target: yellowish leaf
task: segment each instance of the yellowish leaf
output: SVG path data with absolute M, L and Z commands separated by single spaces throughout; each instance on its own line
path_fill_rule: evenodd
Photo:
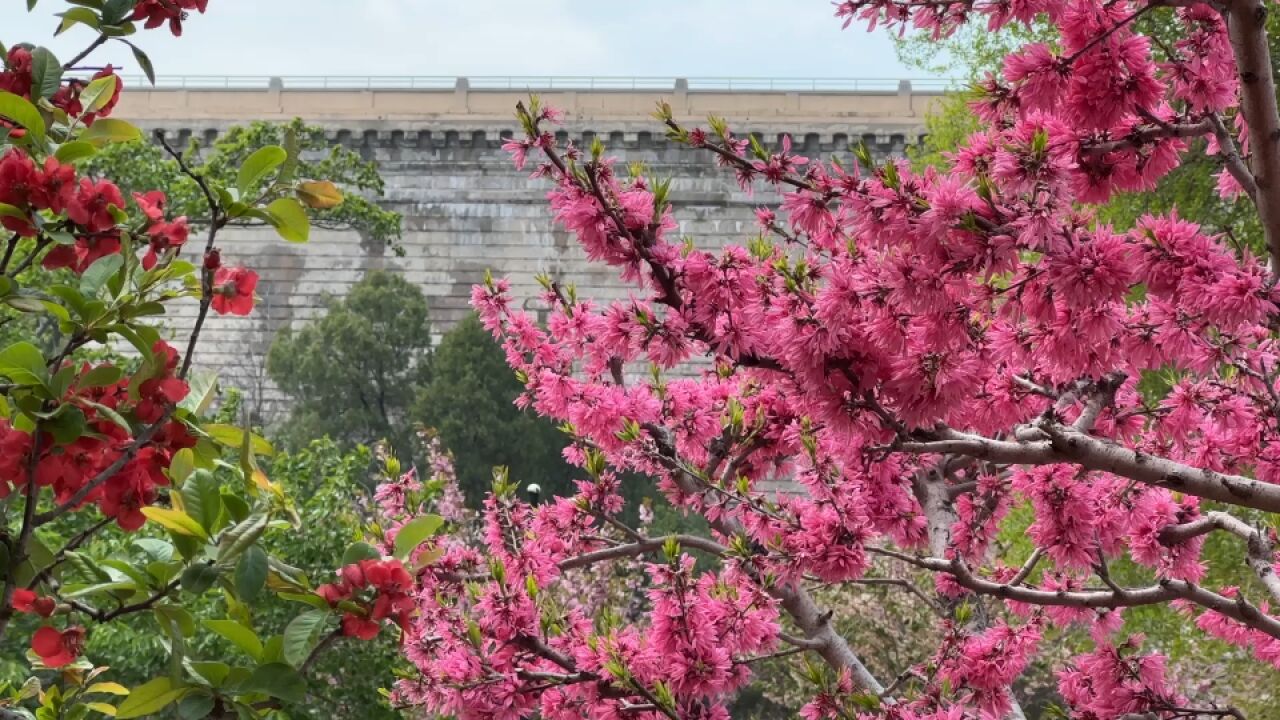
M 329 209 L 340 205 L 344 199 L 343 193 L 334 183 L 327 181 L 306 181 L 298 184 L 296 191 L 298 199 L 304 204 L 314 209 Z
M 207 540 L 208 536 L 204 528 L 200 526 L 198 522 L 183 512 L 178 510 L 155 507 L 144 507 L 141 511 L 147 518 L 175 533 Z

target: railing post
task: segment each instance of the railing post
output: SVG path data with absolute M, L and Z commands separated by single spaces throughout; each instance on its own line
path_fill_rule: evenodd
M 461 114 L 469 113 L 469 82 L 467 78 L 463 77 L 458 77 L 455 82 L 453 111 Z
M 280 113 L 283 112 L 283 108 L 281 95 L 284 85 L 283 79 L 277 76 L 273 76 L 268 79 L 267 93 L 269 102 L 274 112 Z
M 687 78 L 676 78 L 674 89 L 675 93 L 674 97 L 673 110 L 676 113 L 683 116 L 689 116 L 691 112 L 688 95 L 689 83 Z

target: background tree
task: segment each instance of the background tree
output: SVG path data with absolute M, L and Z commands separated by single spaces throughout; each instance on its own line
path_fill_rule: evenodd
M 304 447 L 310 439 L 328 435 L 349 446 L 389 439 L 402 454 L 410 448 L 412 418 L 409 414 L 416 393 L 426 384 L 430 370 L 431 331 L 427 303 L 421 291 L 396 274 L 374 270 L 353 286 L 347 296 L 327 299 L 325 315 L 297 330 L 283 329 L 268 352 L 267 365 L 270 376 L 291 398 L 291 417 L 281 430 L 281 438 L 292 447 Z
M 308 209 L 312 227 L 356 231 L 369 242 L 390 245 L 400 253 L 401 215 L 385 209 L 376 202 L 386 189 L 376 163 L 362 158 L 357 152 L 327 141 L 323 128 L 296 118 L 286 123 L 259 121 L 232 126 L 208 143 L 194 136 L 182 150 L 194 174 L 233 187 L 240 169 L 254 152 L 269 145 L 295 149 L 297 177 L 326 179 L 344 189 L 341 203 L 331 203 L 321 196 Z M 85 173 L 113 178 L 130 197 L 131 192 L 157 187 L 165 189 L 172 215 L 189 217 L 193 222 L 206 219 L 207 207 L 198 184 L 177 169 L 165 150 L 152 140 L 143 139 L 107 147 L 84 163 Z M 327 190 L 317 185 L 308 191 L 323 196 Z
M 326 178 L 326 182 L 304 185 L 313 196 L 304 207 L 313 227 L 354 231 L 370 242 L 390 245 L 398 254 L 404 252 L 398 243 L 402 231 L 400 214 L 383 209 L 373 200 L 384 193 L 384 182 L 375 164 L 343 146 L 328 144 L 322 128 L 295 119 L 287 123 L 256 122 L 231 127 L 207 145 L 194 136 L 182 150 L 184 161 L 193 174 L 234 188 L 238 172 L 248 158 L 263 147 L 290 147 L 296 149 L 294 173 L 301 178 Z M 95 154 L 79 159 L 78 168 L 86 177 L 109 178 L 120 188 L 127 210 L 138 211 L 133 195 L 157 188 L 165 192 L 168 213 L 197 224 L 209 221 L 207 203 L 198 184 L 155 139 L 139 138 L 103 146 Z M 56 318 L 28 313 L 5 318 L 0 325 L 0 345 L 23 337 L 51 352 L 63 341 Z M 66 275 L 66 270 L 50 270 L 33 263 L 21 271 L 18 279 L 27 284 L 49 284 Z M 241 216 L 228 224 L 243 226 L 262 225 L 264 220 Z M 102 348 L 97 358 L 115 357 L 111 348 Z M 334 185 L 343 191 L 338 197 L 331 193 Z
M 473 314 L 446 333 L 432 356 L 430 381 L 420 389 L 411 417 L 436 429 L 445 445 L 454 452 L 458 482 L 474 508 L 492 488 L 493 466 L 506 466 L 512 478 L 523 484 L 537 483 L 548 496 L 572 494 L 574 471 L 560 455 L 568 440 L 553 424 L 513 405 L 523 388 L 506 363 L 501 349 Z

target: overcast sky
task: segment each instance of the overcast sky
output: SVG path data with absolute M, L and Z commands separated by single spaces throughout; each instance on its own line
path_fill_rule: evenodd
M 159 74 L 342 75 L 550 75 L 917 78 L 897 62 L 888 36 L 852 28 L 843 32 L 828 0 L 356 0 L 210 0 L 208 15 L 191 17 L 179 42 L 160 29 L 135 36 L 151 56 Z M 57 22 L 51 15 L 68 7 L 57 0 L 42 0 L 30 17 L 23 12 L 21 0 L 0 0 L 5 7 L 0 37 L 5 43 L 49 38 Z M 81 26 L 46 44 L 65 60 L 93 36 Z M 126 48 L 94 56 L 126 65 L 125 75 L 139 72 Z

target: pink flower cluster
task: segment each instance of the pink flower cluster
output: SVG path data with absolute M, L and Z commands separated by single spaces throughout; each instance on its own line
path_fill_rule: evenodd
M 1176 214 L 1143 217 L 1132 229 L 1107 226 L 1089 207 L 1122 192 L 1147 190 L 1177 165 L 1189 143 L 1205 137 L 1224 161 L 1222 189 L 1256 196 L 1266 189 L 1246 163 L 1249 125 L 1266 120 L 1241 101 L 1226 21 L 1210 4 L 1026 0 L 948 3 L 931 0 L 856 0 L 836 6 L 843 18 L 945 34 L 976 18 L 993 29 L 1046 16 L 1059 30 L 1057 42 L 1030 45 L 1009 56 L 975 107 L 986 127 L 955 153 L 950 172 L 916 171 L 903 160 L 828 163 L 750 142 L 719 119 L 692 130 L 660 108 L 670 138 L 710 151 L 745 189 L 763 185 L 780 195 L 778 207 L 758 211 L 761 237 L 712 251 L 676 239 L 670 187 L 558 142 L 544 126 L 557 115 L 536 105 L 519 111 L 526 135 L 506 143 L 519 167 L 542 155 L 533 175 L 555 183 L 548 196 L 554 221 L 634 289 L 627 300 L 592 302 L 558 280 L 545 282 L 546 323 L 521 310 L 507 280 L 491 279 L 473 289 L 472 303 L 526 385 L 519 403 L 572 429 L 566 457 L 592 475 L 577 497 L 534 509 L 499 491 L 486 503 L 483 564 L 474 549 L 442 541 L 443 558 L 423 572 L 407 653 L 422 675 L 399 688 L 403 700 L 462 717 L 722 717 L 724 697 L 745 682 L 744 655 L 771 649 L 784 611 L 807 635 L 794 644 L 819 653 L 841 677 L 805 709 L 805 717 L 843 717 L 847 700 L 878 685 L 819 621 L 804 584 L 859 581 L 876 553 L 936 574 L 938 591 L 953 603 L 975 593 L 997 597 L 1023 622 L 952 627 L 935 662 L 942 683 L 913 702 L 893 702 L 888 717 L 1001 717 L 1013 707 L 1010 687 L 1034 654 L 1044 626 L 1083 623 L 1099 648 L 1063 671 L 1061 692 L 1081 719 L 1172 712 L 1180 700 L 1164 685 L 1163 658 L 1112 645 L 1125 607 L 1176 600 L 1199 609 L 1198 626 L 1275 664 L 1280 622 L 1265 603 L 1234 604 L 1231 590 L 1202 588 L 1204 535 L 1224 529 L 1245 541 L 1257 568 L 1275 567 L 1272 536 L 1201 512 L 1203 498 L 1271 511 L 1280 502 L 1269 484 L 1280 480 L 1280 353 L 1275 340 L 1280 294 L 1265 262 Z M 652 475 L 674 506 L 707 519 L 723 566 L 699 575 L 688 560 L 652 567 L 647 611 L 600 627 L 573 605 L 546 600 L 566 569 L 656 552 L 661 544 L 618 529 L 618 474 Z M 1020 569 L 993 555 L 993 540 L 1018 505 L 1030 508 L 1032 555 Z M 1159 8 L 1181 35 L 1159 64 L 1134 19 Z M 1107 568 L 1124 556 L 1148 570 L 1152 585 L 1119 589 Z M 791 478 L 805 492 L 777 497 L 763 483 Z M 663 371 L 698 359 L 704 372 L 669 379 Z

